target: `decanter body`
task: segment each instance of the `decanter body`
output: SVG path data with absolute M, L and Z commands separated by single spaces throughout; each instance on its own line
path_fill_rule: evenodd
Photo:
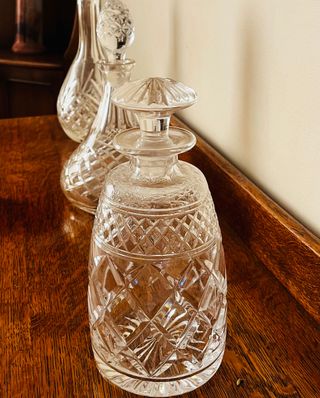
M 140 128 L 119 133 L 114 140 L 115 148 L 130 157 L 130 161 L 116 167 L 108 173 L 97 211 L 92 236 L 89 266 L 89 278 L 88 299 L 91 335 L 94 355 L 100 373 L 109 381 L 128 391 L 145 396 L 174 396 L 190 391 L 200 386 L 210 379 L 220 366 L 224 352 L 226 332 L 226 274 L 221 234 L 212 199 L 204 176 L 198 169 L 187 163 L 179 161 L 177 155 L 190 149 L 195 143 L 194 135 L 184 129 L 169 128 L 170 113 L 193 104 L 197 100 L 194 91 L 181 84 L 168 79 L 148 79 L 141 81 L 127 83 L 116 91 L 113 98 L 116 105 L 139 112 Z
M 122 130 L 137 126 L 137 120 L 135 116 L 132 112 L 117 107 L 111 103 L 112 90 L 130 79 L 131 72 L 135 63 L 131 60 L 123 60 L 110 63 L 100 63 L 100 67 L 101 73 L 104 77 L 104 92 L 98 112 L 91 129 L 87 137 L 72 154 L 64 166 L 62 171 L 60 180 L 62 189 L 66 197 L 76 206 L 87 212 L 94 214 L 96 210 L 101 192 L 107 172 L 116 166 L 122 163 L 126 160 L 125 155 L 116 151 L 112 143 L 114 136 Z
M 77 4 L 79 23 L 79 45 L 77 54 L 71 66 L 60 91 L 57 103 L 57 112 L 60 123 L 65 133 L 73 140 L 80 143 L 88 134 L 97 112 L 103 91 L 103 81 L 97 61 L 107 60 L 107 56 L 97 39 L 96 33 L 97 21 L 102 5 L 106 2 L 103 0 L 77 0 Z

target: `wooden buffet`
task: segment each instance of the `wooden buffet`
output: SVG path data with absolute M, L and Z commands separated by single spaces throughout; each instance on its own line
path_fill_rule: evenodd
M 4 120 L 0 122 L 0 397 L 54 397 L 128 397 L 133 396 L 105 382 L 96 369 L 90 345 L 87 311 L 87 263 L 92 221 L 92 217 L 71 207 L 64 197 L 59 186 L 59 177 L 63 162 L 76 145 L 63 134 L 54 115 L 42 117 Z M 228 330 L 227 347 L 222 366 L 214 378 L 204 386 L 186 397 L 211 398 L 320 397 L 320 336 L 319 285 L 320 247 L 319 240 L 282 210 L 211 147 L 199 138 L 197 147 L 184 157 L 202 169 L 208 179 L 216 205 L 222 229 L 228 270 Z

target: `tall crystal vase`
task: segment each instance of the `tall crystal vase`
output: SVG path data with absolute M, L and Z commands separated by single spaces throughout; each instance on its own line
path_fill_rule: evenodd
M 178 160 L 178 154 L 191 149 L 196 139 L 190 131 L 169 127 L 170 114 L 191 105 L 196 101 L 196 94 L 192 89 L 169 79 L 154 78 L 126 83 L 114 93 L 113 100 L 118 107 L 137 112 L 141 128 L 119 133 L 114 140 L 115 148 L 130 158 L 129 162 L 117 166 L 107 174 L 95 218 L 90 251 L 88 299 L 92 345 L 97 366 L 103 377 L 125 390 L 144 396 L 157 397 L 169 397 L 185 393 L 199 387 L 211 378 L 219 368 L 224 353 L 226 334 L 227 288 L 226 273 L 221 234 L 213 202 L 205 177 L 195 166 Z
M 107 55 L 101 46 L 97 39 L 96 31 L 98 16 L 106 0 L 78 0 L 77 5 L 79 24 L 79 45 L 77 54 L 71 66 L 60 91 L 57 103 L 57 112 L 60 123 L 65 133 L 73 140 L 80 143 L 88 134 L 97 112 L 101 99 L 103 91 L 103 78 L 97 65 L 99 61 L 107 60 Z

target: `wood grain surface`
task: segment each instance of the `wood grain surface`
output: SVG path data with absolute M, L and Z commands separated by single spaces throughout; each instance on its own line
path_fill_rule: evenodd
M 59 186 L 59 177 L 63 161 L 75 146 L 62 132 L 54 116 L 0 121 L 0 367 L 0 398 L 77 397 L 134 397 L 105 382 L 96 369 L 91 350 L 87 312 L 87 263 L 92 221 L 92 217 L 71 207 L 64 198 Z M 279 246 L 255 249 L 256 234 L 260 232 L 239 230 L 244 224 L 245 214 L 237 214 L 245 208 L 241 201 L 235 210 L 229 208 L 230 202 L 226 199 L 226 209 L 223 202 L 224 195 L 220 192 L 217 204 L 224 240 L 228 271 L 228 330 L 227 347 L 223 362 L 217 374 L 206 385 L 184 397 L 193 398 L 250 397 L 254 398 L 275 397 L 294 397 L 313 398 L 320 397 L 320 380 L 319 325 L 298 301 L 300 295 L 269 265 L 269 258 L 278 256 Z M 230 186 L 215 185 L 220 174 L 213 160 L 204 152 L 201 142 L 188 159 L 204 164 L 215 197 L 214 185 L 230 193 Z M 313 286 L 311 276 L 298 275 L 308 283 Z M 295 282 L 298 277 L 293 267 L 291 276 Z M 284 240 L 284 250 L 291 251 Z M 207 166 L 211 161 L 212 169 Z

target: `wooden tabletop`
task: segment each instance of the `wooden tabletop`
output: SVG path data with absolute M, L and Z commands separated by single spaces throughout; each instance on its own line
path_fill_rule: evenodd
M 92 221 L 92 217 L 71 207 L 64 197 L 58 184 L 62 164 L 75 145 L 62 132 L 54 116 L 0 121 L 0 367 L 0 398 L 26 397 L 30 398 L 45 397 L 134 397 L 104 381 L 96 369 L 91 349 L 87 312 L 87 263 Z M 320 397 L 320 356 L 319 349 L 320 331 L 317 323 L 249 247 L 221 210 L 220 220 L 223 234 L 228 273 L 228 332 L 226 352 L 220 370 L 206 385 L 184 397 L 233 398 L 295 397 L 312 398 Z

